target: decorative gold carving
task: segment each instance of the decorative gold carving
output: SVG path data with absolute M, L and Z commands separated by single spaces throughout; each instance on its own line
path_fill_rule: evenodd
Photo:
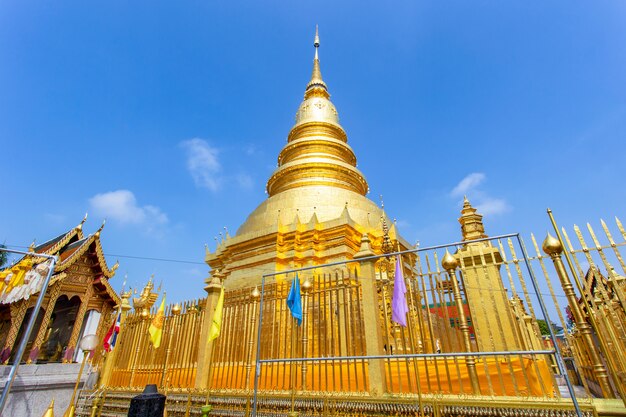
M 12 352 L 19 331 L 28 308 L 28 301 L 23 300 L 16 303 L 10 305 L 11 325 L 10 329 L 5 342 L 3 352 L 8 349 Z M 9 357 L 7 357 L 3 364 L 8 364 Z
M 48 300 L 44 308 L 44 316 L 42 321 L 34 343 L 32 351 L 40 349 L 45 341 L 44 339 L 47 337 L 49 330 L 50 319 L 61 290 L 61 284 L 57 282 L 52 286 L 48 293 Z M 30 363 L 37 358 L 32 358 L 28 357 L 27 363 Z

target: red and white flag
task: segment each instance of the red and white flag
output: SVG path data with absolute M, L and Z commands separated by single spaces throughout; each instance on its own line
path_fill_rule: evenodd
M 116 343 L 117 337 L 120 331 L 120 327 L 121 313 L 118 313 L 117 317 L 114 323 L 112 324 L 105 337 L 103 346 L 106 352 L 110 352 L 114 348 Z

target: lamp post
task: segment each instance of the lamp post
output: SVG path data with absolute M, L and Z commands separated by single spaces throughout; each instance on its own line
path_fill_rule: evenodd
M 75 404 L 74 404 L 76 395 L 80 382 L 80 381 L 85 364 L 91 352 L 98 346 L 99 340 L 97 336 L 93 334 L 84 336 L 80 341 L 79 346 L 84 354 L 80 369 L 78 374 L 74 389 L 68 408 L 65 413 L 63 417 L 74 417 L 75 413 Z

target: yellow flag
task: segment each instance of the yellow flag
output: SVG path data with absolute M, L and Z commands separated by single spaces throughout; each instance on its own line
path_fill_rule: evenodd
M 224 298 L 224 287 L 222 287 L 213 316 L 213 318 L 208 338 L 210 342 L 215 339 L 220 335 L 222 319 L 223 308 Z
M 150 339 L 155 349 L 160 346 L 162 337 L 163 329 L 164 318 L 165 300 L 165 293 L 164 295 L 161 304 L 149 328 Z

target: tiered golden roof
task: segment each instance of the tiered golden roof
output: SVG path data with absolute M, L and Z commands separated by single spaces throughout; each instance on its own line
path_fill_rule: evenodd
M 301 222 L 307 223 L 314 213 L 319 223 L 338 218 L 346 206 L 351 217 L 356 223 L 367 227 L 371 222 L 376 224 L 382 213 L 379 207 L 364 196 L 368 193 L 368 185 L 364 176 L 356 167 L 356 155 L 347 142 L 347 136 L 339 121 L 337 110 L 331 101 L 327 86 L 322 77 L 318 52 L 319 44 L 319 37 L 316 31 L 315 42 L 315 54 L 311 78 L 305 89 L 304 99 L 296 112 L 295 123 L 288 136 L 287 143 L 280 152 L 278 159 L 278 167 L 267 182 L 267 191 L 270 198 L 261 204 L 248 218 L 238 231 L 239 235 L 275 228 L 279 222 L 290 223 L 297 215 Z

